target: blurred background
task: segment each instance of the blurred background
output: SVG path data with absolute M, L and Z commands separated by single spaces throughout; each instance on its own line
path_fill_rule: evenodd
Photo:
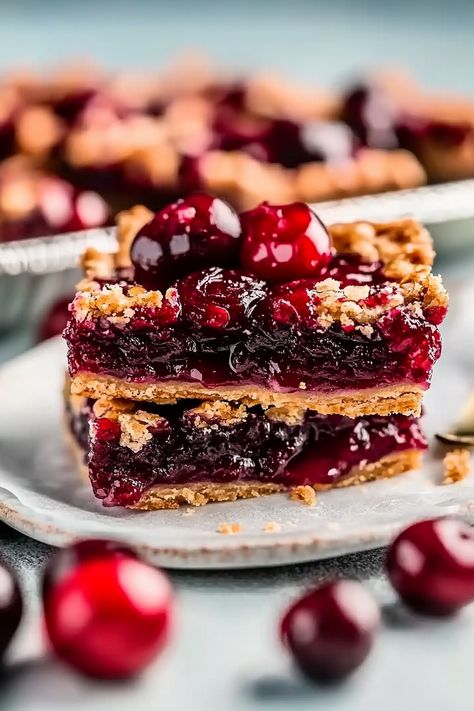
M 217 191 L 243 209 L 266 197 L 276 203 L 300 198 L 309 202 L 474 177 L 474 4 L 468 0 L 399 0 L 393 3 L 380 0 L 244 0 L 238 2 L 203 0 L 83 0 L 77 3 L 60 0 L 0 0 L 0 97 L 0 242 L 14 245 L 9 254 L 9 275 L 0 275 L 0 361 L 61 330 L 77 271 L 61 268 L 46 277 L 24 273 L 17 240 L 108 224 L 117 210 L 139 201 L 153 208 L 193 187 Z M 234 83 L 220 88 L 212 106 L 230 110 L 203 150 L 203 137 L 191 144 L 170 146 L 162 140 L 163 95 L 141 112 L 149 123 L 132 124 L 137 147 L 120 165 L 120 181 L 125 169 L 126 185 L 117 183 L 118 159 L 105 160 L 103 143 L 93 143 L 94 158 L 87 164 L 91 143 L 82 141 L 81 129 L 112 124 L 131 140 L 129 98 L 133 103 L 141 91 L 133 79 L 111 109 L 99 80 L 79 110 L 61 107 L 56 84 L 51 99 L 49 86 L 37 92 L 37 82 L 47 82 L 72 61 L 92 62 L 109 76 L 131 71 L 137 76 L 158 73 L 184 55 L 188 56 L 187 70 L 200 73 L 206 56 L 214 76 L 271 76 L 263 88 L 265 99 L 259 107 L 235 105 Z M 356 112 L 347 113 L 347 99 L 367 77 L 382 71 L 392 72 L 385 88 L 404 115 L 403 127 L 371 134 L 358 118 L 368 107 L 356 103 Z M 445 248 L 441 267 L 455 276 L 470 274 L 474 264 Z M 196 109 L 174 105 L 166 130 L 171 132 Z M 237 173 L 237 165 L 229 163 L 236 150 L 246 158 L 239 163 L 238 186 L 218 183 L 216 175 Z M 301 131 L 308 123 L 317 124 L 315 147 L 300 146 Z M 255 140 L 255 130 L 267 129 L 271 122 L 271 132 L 277 126 L 278 141 Z M 377 93 L 377 119 L 387 120 L 386 106 Z M 472 223 L 461 226 L 463 240 L 469 246 Z M 179 80 L 172 77 L 166 90 L 170 96 L 183 79 L 182 71 Z M 351 158 L 341 172 L 341 151 Z M 448 230 L 443 247 L 455 238 Z M 340 127 L 328 134 L 326 127 L 335 123 Z M 445 100 L 446 92 L 459 98 Z M 249 130 L 252 139 L 241 138 Z

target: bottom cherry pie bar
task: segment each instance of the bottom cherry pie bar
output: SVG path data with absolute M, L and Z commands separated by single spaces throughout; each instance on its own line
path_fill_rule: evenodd
M 182 401 L 178 404 L 161 406 L 127 401 L 92 400 L 71 395 L 67 403 L 67 418 L 73 444 L 82 468 L 88 473 L 95 496 L 107 506 L 126 506 L 145 510 L 175 508 L 182 504 L 202 505 L 212 501 L 226 501 L 280 492 L 307 485 L 321 490 L 393 476 L 417 467 L 426 442 L 416 419 L 401 415 L 360 417 L 353 420 L 343 416 L 323 416 L 306 410 L 290 416 L 279 408 L 247 407 L 239 403 Z

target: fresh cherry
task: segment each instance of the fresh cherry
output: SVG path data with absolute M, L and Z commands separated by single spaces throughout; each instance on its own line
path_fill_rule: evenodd
M 334 254 L 330 235 L 318 217 L 306 204 L 297 202 L 284 205 L 274 205 L 264 202 L 255 208 L 241 215 L 244 238 L 241 253 L 241 263 L 259 277 L 270 282 L 284 282 L 317 275 L 329 262 Z
M 371 649 L 380 620 L 380 613 L 377 604 L 359 582 L 347 580 L 343 580 L 325 584 L 299 599 L 286 613 L 281 623 L 281 634 L 284 644 L 290 649 L 299 668 L 308 678 L 319 681 L 331 681 L 340 679 L 351 673 L 362 664 Z
M 251 274 L 247 274 L 238 270 L 224 269 L 216 267 L 191 274 L 177 282 L 176 286 L 183 306 L 183 318 L 195 326 L 230 331 L 245 328 L 247 318 L 255 306 L 265 296 L 265 284 Z
M 157 213 L 153 219 L 138 232 L 131 247 L 131 257 L 135 270 L 135 280 L 147 288 L 165 288 L 177 278 L 197 269 L 213 266 L 229 266 L 237 262 L 240 245 L 241 227 L 238 215 L 229 204 L 220 199 L 204 193 L 196 193 L 174 203 Z
M 40 323 L 37 335 L 37 341 L 41 342 L 57 335 L 61 334 L 66 326 L 68 318 L 68 308 L 73 296 L 63 299 L 57 300 L 47 311 Z
M 98 678 L 118 679 L 133 676 L 149 664 L 166 644 L 172 619 L 172 592 L 167 579 L 161 572 L 145 564 L 126 548 L 113 542 L 97 541 L 86 541 L 59 552 L 50 560 L 43 583 L 43 599 L 46 629 L 52 648 L 62 661 L 86 675 Z
M 386 568 L 390 581 L 404 602 L 415 611 L 430 615 L 448 615 L 474 600 L 474 530 L 462 521 L 446 518 L 417 522 L 401 532 L 390 547 L 387 555 Z
M 362 84 L 356 87 L 346 95 L 343 108 L 343 119 L 348 124 L 364 145 L 374 148 L 387 149 L 396 148 L 399 144 L 397 133 L 400 112 L 389 95 L 379 84 Z
M 11 568 L 4 563 L 0 561 L 0 660 L 2 659 L 20 623 L 23 611 L 23 603 L 22 596 L 16 576 Z

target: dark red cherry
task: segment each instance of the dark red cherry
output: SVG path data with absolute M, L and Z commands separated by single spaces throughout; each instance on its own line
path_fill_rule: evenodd
M 23 610 L 23 603 L 21 591 L 15 573 L 6 563 L 0 562 L 0 660 L 2 659 L 21 621 Z
M 62 661 L 86 675 L 97 678 L 120 679 L 135 675 L 150 663 L 166 644 L 172 619 L 172 591 L 164 574 L 140 561 L 129 552 L 113 547 L 108 551 L 108 544 L 95 542 L 85 544 L 86 550 L 75 547 L 72 553 L 72 561 L 60 556 L 52 565 L 54 570 L 46 577 L 43 600 L 46 629 L 53 650 Z
M 364 145 L 374 148 L 385 149 L 396 148 L 399 144 L 397 132 L 400 111 L 383 87 L 375 83 L 373 84 L 362 84 L 356 87 L 346 95 L 343 108 L 343 119 L 348 124 Z
M 411 525 L 398 536 L 389 548 L 386 561 L 387 574 L 393 586 L 406 604 L 418 612 L 430 615 L 448 615 L 474 600 L 474 530 L 462 521 L 446 518 L 421 521 Z
M 229 266 L 237 262 L 240 247 L 241 227 L 238 215 L 229 204 L 220 199 L 204 193 L 194 193 L 186 198 L 178 201 L 158 212 L 152 220 L 139 231 L 132 245 L 131 257 L 135 270 L 135 280 L 147 288 L 165 288 L 177 278 L 193 271 L 210 266 Z
M 342 580 L 323 585 L 298 600 L 286 613 L 281 623 L 281 634 L 284 644 L 289 648 L 299 669 L 309 678 L 318 681 L 328 681 L 340 679 L 351 673 L 362 664 L 372 647 L 375 634 L 380 622 L 380 613 L 377 604 L 360 583 L 348 580 Z
M 211 268 L 200 272 L 196 272 L 178 281 L 176 285 L 183 307 L 183 318 L 196 326 L 229 331 L 245 328 L 248 317 L 255 306 L 265 295 L 265 284 L 250 274 L 237 270 L 217 268 Z
M 318 121 L 299 124 L 286 120 L 275 120 L 272 125 L 267 141 L 270 161 L 279 163 L 288 168 L 293 168 L 306 163 L 315 161 L 332 163 L 347 160 L 355 154 L 356 144 L 354 134 L 345 123 L 333 121 Z
M 73 298 L 72 296 L 57 301 L 51 306 L 41 320 L 37 335 L 37 342 L 41 342 L 48 339 L 61 334 L 66 326 L 69 314 L 68 310 L 69 304 Z
M 274 205 L 264 202 L 252 210 L 241 215 L 244 239 L 241 252 L 241 264 L 261 278 L 271 282 L 285 282 L 318 275 L 329 262 L 333 255 L 332 241 L 328 232 L 317 216 L 306 204 L 297 202 L 284 205 Z

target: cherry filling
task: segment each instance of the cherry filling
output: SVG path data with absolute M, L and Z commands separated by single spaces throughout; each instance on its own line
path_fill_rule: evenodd
M 336 322 L 326 329 L 320 326 L 315 311 L 311 280 L 301 280 L 270 288 L 244 271 L 214 268 L 187 276 L 176 283 L 176 296 L 173 314 L 156 313 L 151 310 L 136 310 L 133 318 L 126 323 L 104 317 L 82 321 L 71 319 L 64 333 L 69 344 L 69 365 L 72 376 L 82 371 L 108 375 L 134 382 L 151 382 L 158 378 L 199 382 L 208 387 L 236 383 L 257 384 L 277 390 L 317 389 L 332 392 L 342 389 L 365 388 L 399 382 L 410 382 L 425 387 L 429 384 L 432 367 L 440 353 L 440 337 L 436 325 L 445 314 L 436 313 L 416 317 L 405 308 L 394 308 L 373 325 L 368 333 Z M 385 298 L 384 279 L 380 264 L 363 264 L 350 256 L 338 255 L 323 269 L 319 278 L 336 277 L 344 285 L 368 284 L 376 287 L 372 300 Z
M 121 427 L 116 419 L 94 417 L 90 400 L 79 412 L 69 413 L 71 430 L 81 448 L 89 451 L 89 471 L 94 493 L 108 505 L 129 505 L 137 502 L 146 490 L 157 485 L 176 485 L 206 481 L 220 482 L 256 480 L 286 485 L 333 484 L 350 473 L 353 468 L 364 463 L 376 461 L 390 453 L 425 449 L 426 442 L 416 419 L 399 415 L 387 417 L 374 416 L 355 419 L 338 416 L 325 417 L 309 411 L 299 424 L 288 424 L 268 418 L 260 407 L 249 408 L 236 422 L 228 423 L 214 415 L 205 415 L 190 402 L 167 406 L 145 404 L 140 408 L 161 417 L 147 428 L 151 436 L 137 452 L 121 443 Z M 89 443 L 86 435 L 91 421 Z

